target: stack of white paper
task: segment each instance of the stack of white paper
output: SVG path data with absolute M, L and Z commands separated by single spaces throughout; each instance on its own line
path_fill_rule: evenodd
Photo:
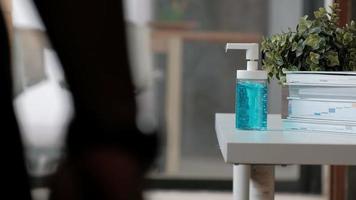
M 325 131 L 352 133 L 356 133 L 356 72 L 287 72 L 287 80 L 286 84 L 289 88 L 288 105 L 288 117 L 284 121 L 284 128 L 296 130 Z

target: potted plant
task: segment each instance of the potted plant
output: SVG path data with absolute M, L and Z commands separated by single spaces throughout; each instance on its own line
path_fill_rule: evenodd
M 276 77 L 281 83 L 285 82 L 285 76 L 284 71 L 356 71 L 356 25 L 354 21 L 343 27 L 339 27 L 339 12 L 340 14 L 339 4 L 335 3 L 330 7 L 332 12 L 327 12 L 325 8 L 321 8 L 314 12 L 314 19 L 310 19 L 306 16 L 302 17 L 299 22 L 295 31 L 290 29 L 286 32 L 274 35 L 263 39 L 261 47 L 263 56 L 262 62 L 263 66 L 268 72 L 269 79 Z

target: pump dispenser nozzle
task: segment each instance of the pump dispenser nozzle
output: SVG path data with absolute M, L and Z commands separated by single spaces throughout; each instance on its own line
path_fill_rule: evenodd
M 267 79 L 267 75 L 266 71 L 264 71 L 258 70 L 259 50 L 259 45 L 256 43 L 227 43 L 226 46 L 226 52 L 229 50 L 246 50 L 247 70 L 237 70 L 237 78 L 240 79 Z
M 259 51 L 259 47 L 257 43 L 227 43 L 226 46 L 226 52 L 231 49 L 234 50 L 246 50 L 247 69 L 249 71 L 253 71 L 258 70 Z
M 238 50 L 247 50 L 246 55 L 246 59 L 249 60 L 259 60 L 259 47 L 257 43 L 227 43 L 226 46 L 226 52 L 231 49 Z

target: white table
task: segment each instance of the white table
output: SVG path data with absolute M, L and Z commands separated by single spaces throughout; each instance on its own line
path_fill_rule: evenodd
M 234 200 L 243 200 L 252 199 L 265 200 L 274 199 L 274 165 L 288 164 L 315 165 L 356 165 L 356 135 L 351 135 L 339 133 L 323 132 L 282 131 L 281 127 L 281 120 L 279 115 L 268 115 L 268 131 L 251 131 L 237 130 L 235 127 L 235 114 L 216 114 L 215 119 L 215 127 L 221 152 L 226 162 L 234 165 L 233 185 Z

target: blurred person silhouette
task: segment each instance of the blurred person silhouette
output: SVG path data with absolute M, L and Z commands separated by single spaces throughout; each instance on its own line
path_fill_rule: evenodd
M 136 115 L 135 92 L 129 67 L 122 2 L 118 0 L 35 0 L 34 2 L 45 25 L 50 40 L 60 59 L 74 101 L 75 115 L 68 129 L 66 140 L 66 158 L 59 168 L 52 181 L 50 199 L 56 200 L 87 199 L 98 199 L 137 200 L 141 199 L 145 173 L 155 158 L 157 147 L 157 138 L 155 134 L 144 134 L 136 127 Z M 2 196 L 18 200 L 24 200 L 31 199 L 30 192 L 30 187 L 26 171 L 20 134 L 13 108 L 13 101 L 10 51 L 9 38 L 2 13 L 0 17 L 0 105 L 3 135 L 2 155 L 3 163 Z

